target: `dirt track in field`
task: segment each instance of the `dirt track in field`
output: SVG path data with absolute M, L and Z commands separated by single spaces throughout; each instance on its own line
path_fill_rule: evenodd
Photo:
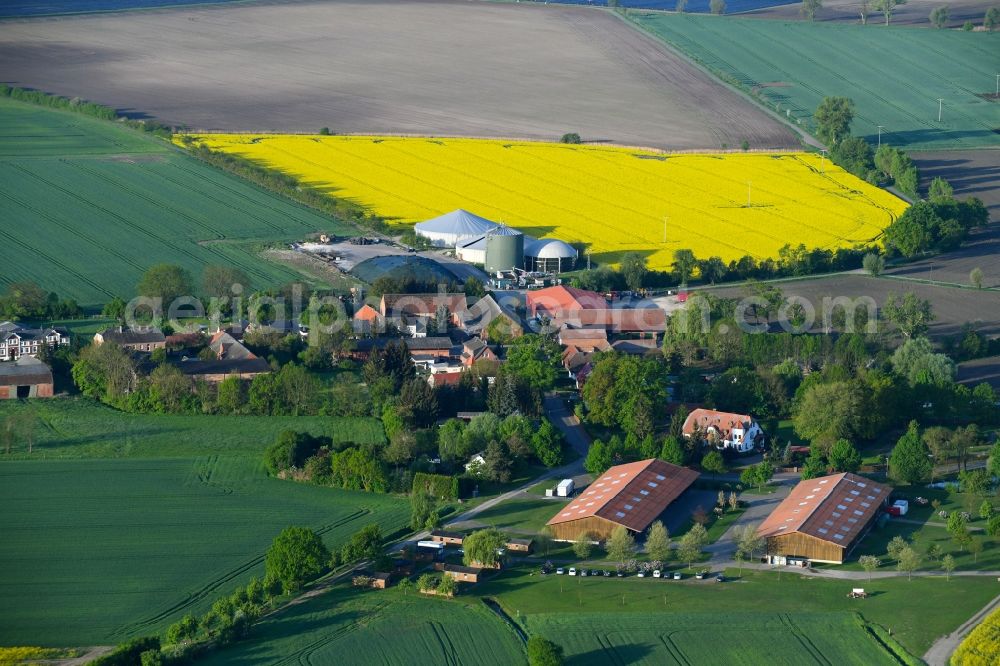
M 608 12 L 579 7 L 480 3 L 455 0 L 328 1 L 192 7 L 112 14 L 0 22 L 0 82 L 90 99 L 131 113 L 198 130 L 225 130 L 313 132 L 324 126 L 345 133 L 406 133 L 558 139 L 564 132 L 577 132 L 586 140 L 679 149 L 737 148 L 745 139 L 755 148 L 796 148 L 792 130 Z

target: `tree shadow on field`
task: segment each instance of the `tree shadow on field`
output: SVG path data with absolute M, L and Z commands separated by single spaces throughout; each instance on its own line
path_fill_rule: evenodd
M 589 256 L 593 267 L 597 267 L 598 265 L 615 264 L 620 263 L 626 254 L 637 254 L 648 260 L 651 256 L 655 255 L 658 250 L 642 248 L 631 249 L 615 251 L 591 253 Z M 581 262 L 586 263 L 586 257 L 581 253 Z
M 519 226 L 515 228 L 524 234 L 530 236 L 537 238 L 540 238 L 555 231 L 556 227 L 552 226 Z
M 56 438 L 35 443 L 34 450 L 43 450 L 65 448 L 98 443 L 114 443 L 117 438 L 105 432 L 91 435 L 62 438 Z M 156 427 L 147 427 L 145 428 L 129 429 L 126 433 L 126 440 L 132 440 L 174 433 L 178 432 L 178 428 Z
M 632 644 L 611 646 L 586 652 L 571 656 L 566 660 L 566 664 L 574 666 L 604 665 L 609 663 L 622 664 L 633 664 L 642 662 L 654 652 L 655 648 L 647 644 L 634 643 Z

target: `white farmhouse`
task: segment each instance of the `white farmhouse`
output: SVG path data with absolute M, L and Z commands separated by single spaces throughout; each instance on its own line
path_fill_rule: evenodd
M 683 436 L 690 438 L 697 432 L 703 439 L 719 448 L 731 448 L 741 453 L 752 451 L 763 438 L 764 434 L 759 425 L 752 417 L 748 415 L 698 408 L 689 414 L 683 426 Z

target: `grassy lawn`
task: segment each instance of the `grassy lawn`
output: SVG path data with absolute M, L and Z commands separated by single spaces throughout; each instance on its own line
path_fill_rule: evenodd
M 940 561 L 932 560 L 927 554 L 929 547 L 934 544 L 941 548 L 942 554 L 951 554 L 956 562 L 957 570 L 970 570 L 993 571 L 1000 570 L 1000 539 L 986 536 L 983 532 L 973 533 L 973 539 L 983 544 L 983 550 L 976 558 L 967 550 L 963 551 L 954 543 L 945 528 L 927 525 L 923 527 L 903 523 L 891 522 L 881 529 L 873 529 L 858 546 L 852 554 L 852 560 L 841 567 L 852 570 L 862 570 L 857 558 L 863 555 L 874 555 L 882 559 L 882 568 L 895 569 L 896 563 L 890 560 L 886 552 L 886 546 L 893 537 L 900 536 L 907 540 L 922 557 L 920 570 L 933 571 L 941 571 Z
M 568 503 L 561 499 L 528 498 L 522 499 L 518 498 L 503 502 L 477 515 L 474 520 L 481 523 L 514 533 L 537 533 L 545 526 L 546 522 L 554 516 Z
M 263 574 L 263 555 L 272 539 L 288 525 L 306 525 L 320 532 L 329 547 L 337 547 L 367 523 L 378 523 L 387 535 L 402 529 L 409 521 L 409 503 L 391 496 L 351 492 L 267 478 L 257 457 L 207 455 L 193 459 L 35 460 L 0 463 L 0 500 L 6 508 L 0 515 L 0 617 L 0 645 L 78 646 L 114 643 L 131 636 L 160 631 L 186 612 L 204 613 L 216 598 Z
M 199 659 L 199 663 L 215 665 L 275 664 L 466 664 L 508 666 L 525 663 L 524 648 L 513 629 L 475 597 L 461 596 L 451 600 L 423 596 L 414 591 L 405 596 L 395 589 L 380 591 L 338 587 L 333 591 L 269 617 L 255 627 L 249 639 Z
M 735 511 L 729 509 L 721 516 L 717 516 L 713 511 L 707 512 L 708 521 L 705 525 L 708 537 L 708 543 L 713 543 L 719 539 L 736 521 L 747 509 L 741 507 Z M 694 524 L 694 520 L 689 520 L 685 526 L 675 534 L 671 535 L 675 542 L 688 532 Z
M 131 414 L 118 411 L 87 398 L 79 397 L 30 402 L 9 402 L 0 404 L 0 419 L 11 412 L 28 411 L 36 416 L 35 441 L 31 458 L 140 458 L 189 457 L 212 454 L 260 456 L 282 430 L 291 429 L 330 436 L 338 441 L 379 442 L 385 439 L 380 421 L 372 418 L 283 417 Z M 18 444 L 12 458 L 29 458 L 24 444 Z
M 904 578 L 873 581 L 863 586 L 874 594 L 867 600 L 850 600 L 845 595 L 855 583 L 807 577 L 788 572 L 781 574 L 744 570 L 741 578 L 723 583 L 689 579 L 680 582 L 658 579 L 546 576 L 518 568 L 478 587 L 475 594 L 495 597 L 511 616 L 520 617 L 531 629 L 534 616 L 558 613 L 568 617 L 578 613 L 643 613 L 648 625 L 669 626 L 692 613 L 705 613 L 704 627 L 723 644 L 731 631 L 735 643 L 743 635 L 741 622 L 729 624 L 719 620 L 720 613 L 742 613 L 745 619 L 761 613 L 788 614 L 794 619 L 808 613 L 861 613 L 865 620 L 891 629 L 893 635 L 913 654 L 921 656 L 937 637 L 955 629 L 1000 592 L 1000 584 L 993 578 L 917 579 L 908 581 Z M 727 576 L 738 578 L 738 570 L 726 571 Z M 791 659 L 772 663 L 802 663 Z M 770 638 L 775 638 L 775 632 L 766 632 Z

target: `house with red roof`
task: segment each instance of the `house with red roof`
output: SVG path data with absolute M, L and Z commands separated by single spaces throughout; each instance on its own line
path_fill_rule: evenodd
M 547 523 L 555 539 L 569 541 L 582 540 L 606 540 L 617 527 L 622 526 L 635 533 L 643 532 L 686 490 L 692 485 L 699 475 L 696 471 L 654 458 L 611 467 L 570 503 L 564 507 Z
M 384 318 L 380 312 L 367 303 L 355 312 L 352 319 L 355 332 L 361 335 L 384 331 Z
M 595 292 L 561 285 L 527 292 L 526 299 L 527 312 L 530 317 L 544 316 L 551 319 L 563 317 L 581 310 L 598 309 L 602 310 L 608 308 L 608 303 L 604 296 Z
M 758 423 L 749 415 L 726 412 L 702 408 L 691 410 L 684 423 L 682 432 L 685 437 L 690 438 L 696 435 L 705 441 L 719 448 L 731 448 L 741 453 L 752 451 L 763 440 L 764 434 Z

